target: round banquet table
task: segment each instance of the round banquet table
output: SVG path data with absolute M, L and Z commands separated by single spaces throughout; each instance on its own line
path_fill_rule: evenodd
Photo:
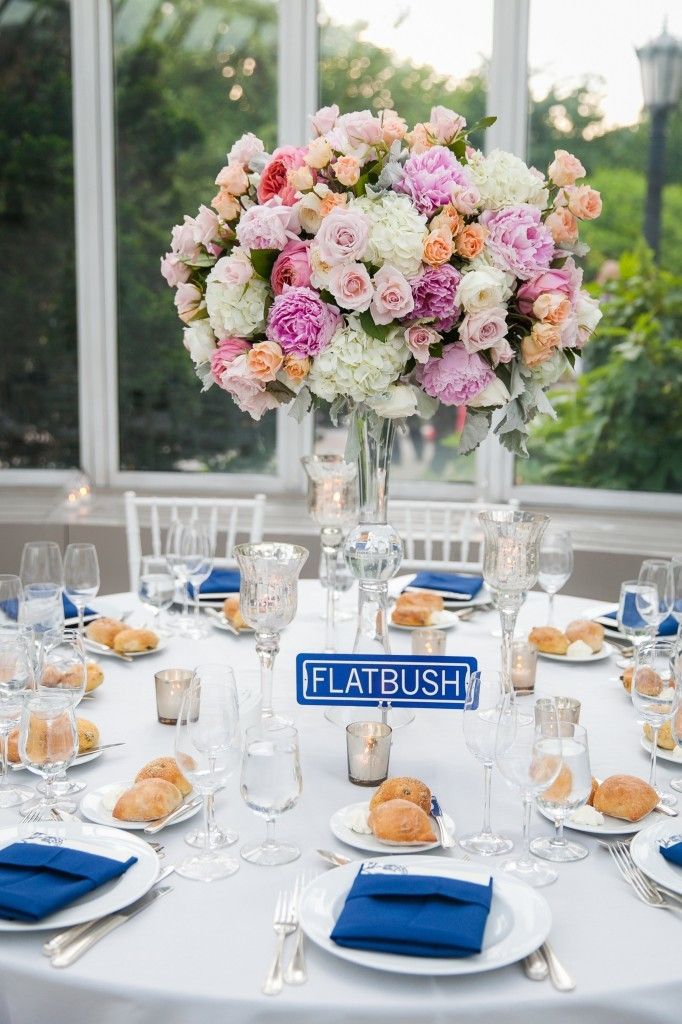
M 347 780 L 344 730 L 325 721 L 322 709 L 295 706 L 295 654 L 323 648 L 322 593 L 318 581 L 301 581 L 297 618 L 283 633 L 275 680 L 276 707 L 292 709 L 299 729 L 304 785 L 299 805 L 278 822 L 278 831 L 301 845 L 301 860 L 280 868 L 262 868 L 244 862 L 234 877 L 208 884 L 171 876 L 172 893 L 108 936 L 67 970 L 54 969 L 40 951 L 46 933 L 0 934 L 0 1021 L 4 1024 L 214 1024 L 258 1024 L 271 1020 L 293 1024 L 434 1024 L 503 1021 L 507 1024 L 667 1022 L 679 1021 L 682 1004 L 682 915 L 646 907 L 624 883 L 608 855 L 591 836 L 582 836 L 590 851 L 587 860 L 558 867 L 559 880 L 543 891 L 552 910 L 551 942 L 578 984 L 574 992 L 560 995 L 548 983 L 529 982 L 518 964 L 476 976 L 427 978 L 388 974 L 347 963 L 306 942 L 309 981 L 274 998 L 261 995 L 261 986 L 275 945 L 271 921 L 278 889 L 292 885 L 299 872 L 319 873 L 327 869 L 314 851 L 320 846 L 361 858 L 362 854 L 335 841 L 328 824 L 331 812 L 365 796 Z M 215 628 L 205 641 L 171 640 L 163 651 L 127 664 L 110 657 L 101 658 L 106 681 L 78 711 L 99 725 L 102 742 L 127 741 L 89 764 L 71 770 L 91 787 L 131 778 L 148 759 L 173 752 L 174 730 L 156 720 L 153 673 L 164 667 L 191 667 L 200 662 L 221 661 L 255 677 L 256 658 L 252 636 L 234 637 Z M 564 665 L 539 658 L 536 691 L 540 695 L 574 695 L 582 701 L 582 722 L 588 730 L 593 772 L 601 776 L 622 771 L 646 777 L 649 759 L 640 745 L 635 715 L 612 658 L 590 665 Z M 454 819 L 459 834 L 479 828 L 482 814 L 482 769 L 464 747 L 461 712 L 417 710 L 415 722 L 395 732 L 390 773 L 424 778 Z M 495 671 L 500 663 L 496 613 L 480 613 L 448 632 L 448 654 L 476 655 L 483 670 Z M 240 798 L 235 776 L 216 800 L 216 817 L 240 831 L 240 843 L 264 832 L 264 822 L 252 815 Z M 496 773 L 493 782 L 493 825 L 520 842 L 521 802 Z M 177 863 L 189 851 L 182 837 L 200 818 L 162 830 L 155 838 L 165 844 L 165 865 Z M 531 592 L 519 618 L 519 634 L 546 620 L 546 596 Z M 558 625 L 583 614 L 590 601 L 559 596 L 555 605 Z M 121 594 L 99 599 L 98 610 L 119 613 L 136 605 L 133 595 Z M 390 631 L 395 653 L 409 653 L 410 633 Z M 350 650 L 352 623 L 339 626 L 339 649 Z M 676 766 L 660 763 L 660 784 L 666 788 Z M 551 825 L 534 812 L 532 832 L 548 833 Z M 0 811 L 2 826 L 17 822 L 16 810 Z M 477 861 L 494 870 L 497 859 Z

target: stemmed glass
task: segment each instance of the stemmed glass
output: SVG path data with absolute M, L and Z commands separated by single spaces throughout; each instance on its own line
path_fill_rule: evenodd
M 678 697 L 677 706 L 673 716 L 671 726 L 672 736 L 676 743 L 678 749 L 682 754 L 682 677 L 679 677 L 677 685 Z M 678 792 L 682 792 L 682 776 L 674 779 L 670 782 L 671 788 Z
M 586 803 L 591 791 L 592 779 L 586 730 L 582 726 L 562 721 L 560 725 L 563 764 L 558 776 L 552 785 L 538 794 L 537 805 L 555 823 L 555 835 L 538 837 L 530 843 L 530 849 L 534 855 L 550 861 L 563 863 L 576 861 L 587 857 L 589 851 L 585 846 L 573 840 L 567 840 L 564 834 L 565 821 L 575 811 Z
M 74 710 L 83 698 L 87 683 L 87 663 L 81 635 L 78 631 L 69 629 L 45 632 L 38 658 L 38 664 L 35 677 L 35 688 L 38 694 L 49 695 L 63 695 L 64 699 L 70 703 Z M 61 772 L 59 778 L 54 779 L 54 790 L 60 797 L 80 792 L 87 787 L 83 781 L 67 780 Z M 40 782 L 37 787 L 39 792 L 45 792 L 45 786 Z
M 344 536 L 344 530 L 356 520 L 358 515 L 358 497 L 356 483 L 357 465 L 346 462 L 338 455 L 313 455 L 304 457 L 301 461 L 308 478 L 308 512 L 321 529 L 320 534 L 327 589 L 325 650 L 333 653 L 336 649 L 335 622 L 335 599 L 337 558 Z
M 530 816 L 534 797 L 550 786 L 558 776 L 562 766 L 562 741 L 559 735 L 557 715 L 546 711 L 541 724 L 536 724 L 533 713 L 517 705 L 512 695 L 508 694 L 504 699 L 496 739 L 496 762 L 506 782 L 521 794 L 523 805 L 523 851 L 521 857 L 502 862 L 501 870 L 538 888 L 556 881 L 557 872 L 532 860 L 529 838 Z
M 183 700 L 176 727 L 175 749 L 177 762 L 181 770 L 203 797 L 204 830 L 204 846 L 199 852 L 190 855 L 175 869 L 183 876 L 194 880 L 211 881 L 233 875 L 239 868 L 238 860 L 215 848 L 210 841 L 213 824 L 211 817 L 211 797 L 239 767 L 241 740 L 237 691 L 233 672 L 228 666 L 208 664 L 197 667 Z
M 266 820 L 266 838 L 261 842 L 255 842 L 242 847 L 241 855 L 246 861 L 263 866 L 277 866 L 296 860 L 300 855 L 300 849 L 295 845 L 275 838 L 275 818 L 293 808 L 299 799 L 302 789 L 298 734 L 294 727 L 270 718 L 247 730 L 241 772 L 241 794 L 248 807 Z
M 78 617 L 78 632 L 82 638 L 84 630 L 84 613 L 88 600 L 94 598 L 99 591 L 100 581 L 100 572 L 96 549 L 93 544 L 85 543 L 71 543 L 66 550 L 64 560 L 64 592 L 77 609 Z
M 37 693 L 26 700 L 22 712 L 19 736 L 19 751 L 22 763 L 32 772 L 41 776 L 44 781 L 44 798 L 24 805 L 21 810 L 22 814 L 30 813 L 42 819 L 54 818 L 60 810 L 71 814 L 76 808 L 72 802 L 59 800 L 55 787 L 55 779 L 64 773 L 75 757 L 78 749 L 78 738 L 74 707 L 69 698 L 62 692 L 49 694 Z
M 161 620 L 161 613 L 168 610 L 172 604 L 175 593 L 175 582 L 166 558 L 154 556 L 144 556 L 141 560 L 140 571 L 138 582 L 138 597 L 143 605 L 151 610 L 153 618 L 153 624 L 157 632 L 162 633 Z
M 263 718 L 274 718 L 272 690 L 274 661 L 279 649 L 280 631 L 294 619 L 297 606 L 297 585 L 300 572 L 308 557 L 308 550 L 301 546 L 283 543 L 260 542 L 262 543 L 235 545 L 234 552 L 240 571 L 240 610 L 245 622 L 255 630 L 255 644 L 260 663 L 261 693 L 261 714 Z
M 490 510 L 478 514 L 485 535 L 483 566 L 483 576 L 489 587 L 494 591 L 502 629 L 502 678 L 505 691 L 512 692 L 511 669 L 511 649 L 517 616 L 524 599 L 524 594 L 537 582 L 539 567 L 539 544 L 549 522 L 549 516 L 513 510 Z
M 657 599 L 653 602 L 641 593 L 636 596 L 637 610 L 649 625 L 651 638 L 655 637 L 661 624 L 668 616 L 673 606 L 673 580 L 671 562 L 661 559 L 648 559 L 643 562 L 639 573 L 638 582 L 641 587 L 654 587 Z
M 34 795 L 29 788 L 8 783 L 8 738 L 12 730 L 16 728 L 20 720 L 24 701 L 27 694 L 33 688 L 33 678 L 32 647 L 30 639 L 14 630 L 3 629 L 0 633 L 0 808 L 7 808 L 24 802 Z
M 21 623 L 35 628 L 36 640 L 40 641 L 46 631 L 63 628 L 64 618 L 62 592 L 64 584 L 64 576 L 61 552 L 56 542 L 46 541 L 36 541 L 25 544 L 22 552 L 20 575 L 24 590 L 24 604 L 21 610 Z
M 12 574 L 0 574 L 0 615 L 3 626 L 21 621 L 21 615 L 24 596 L 22 583 L 19 576 Z
M 167 534 L 166 549 L 167 561 L 182 590 L 182 612 L 178 626 L 178 631 L 188 637 L 197 638 L 195 624 L 191 622 L 189 614 L 189 587 L 191 578 L 198 572 L 202 582 L 210 573 L 210 565 L 206 575 L 202 575 L 204 566 L 212 557 L 213 545 L 208 529 L 196 521 L 184 523 L 177 520 L 172 522 Z
M 651 754 L 649 784 L 656 790 L 660 802 L 669 807 L 675 806 L 678 800 L 670 794 L 661 793 L 657 785 L 657 768 L 658 732 L 665 722 L 673 718 L 676 705 L 676 686 L 674 666 L 676 644 L 674 640 L 653 639 L 642 643 L 636 652 L 631 691 L 632 702 L 639 718 L 650 725 L 652 730 Z
M 672 598 L 673 598 L 671 613 L 677 624 L 677 638 L 678 648 L 682 643 L 682 555 L 672 557 L 671 564 Z
M 554 600 L 556 595 L 570 578 L 573 570 L 573 550 L 570 532 L 557 530 L 548 530 L 544 535 L 540 544 L 538 581 L 541 587 L 548 595 L 548 616 L 547 621 L 550 626 L 553 622 Z
M 492 772 L 495 761 L 496 734 L 501 711 L 504 692 L 499 675 L 476 672 L 470 674 L 467 684 L 463 721 L 464 739 L 469 752 L 484 766 L 484 802 L 483 823 L 481 832 L 463 836 L 459 841 L 459 845 L 469 852 L 484 856 L 497 855 L 508 852 L 513 848 L 513 841 L 507 837 L 492 832 L 490 821 L 490 805 Z
M 644 618 L 639 609 L 650 609 L 653 615 L 658 602 L 658 596 L 655 587 L 649 584 L 640 584 L 636 579 L 621 583 L 617 616 L 618 631 L 629 639 L 635 649 L 651 635 L 651 629 L 648 618 Z
M 193 620 L 191 630 L 187 635 L 196 639 L 202 638 L 208 635 L 209 630 L 201 614 L 200 603 L 200 595 L 201 585 L 210 577 L 213 567 L 213 556 L 214 546 L 207 529 L 196 524 L 192 524 L 198 529 L 198 539 L 195 545 L 201 547 L 202 557 L 193 563 L 189 577 L 189 583 L 194 604 Z
M 46 541 L 38 541 L 25 543 L 22 553 L 20 569 L 20 576 L 24 587 L 33 584 L 44 584 L 49 583 L 62 588 L 64 583 L 63 563 L 59 546 L 56 542 Z

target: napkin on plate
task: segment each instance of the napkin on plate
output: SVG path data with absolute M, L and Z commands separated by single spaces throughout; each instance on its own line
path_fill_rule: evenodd
M 215 599 L 228 596 L 234 593 L 238 593 L 240 588 L 240 575 L 238 570 L 221 568 L 212 569 L 210 576 L 201 584 L 199 600 L 206 599 Z M 194 597 L 194 587 L 190 584 L 190 594 Z
M 80 897 L 126 872 L 138 859 L 134 856 L 122 861 L 70 848 L 26 842 L 13 844 L 0 850 L 0 917 L 29 923 L 38 921 L 72 903 Z
M 460 879 L 437 876 L 409 874 L 367 873 L 361 868 L 346 898 L 344 906 L 331 934 L 331 939 L 340 946 L 414 956 L 461 958 L 480 952 L 493 892 L 492 878 L 486 885 Z
M 660 852 L 666 860 L 681 867 L 682 867 L 682 841 L 681 841 L 667 847 L 662 845 L 660 847 Z
M 627 628 L 628 624 L 641 625 L 643 621 L 636 607 L 636 594 L 627 594 L 624 610 L 624 624 Z M 675 619 L 670 615 L 660 624 L 657 635 L 662 637 L 676 635 L 678 625 Z M 617 609 L 595 617 L 595 621 L 611 629 L 619 631 L 617 620 Z
M 71 621 L 77 621 L 78 617 L 78 611 L 76 607 L 65 594 L 62 594 L 65 624 Z M 14 598 L 0 603 L 0 609 L 9 620 L 16 621 L 18 612 L 18 602 Z M 89 620 L 99 617 L 99 613 L 90 608 L 86 607 L 84 611 L 84 619 Z
M 463 602 L 472 600 L 479 592 L 483 585 L 483 578 L 479 576 L 453 573 L 442 573 L 420 572 L 406 585 L 404 592 L 419 590 L 428 590 L 438 592 L 444 597 Z

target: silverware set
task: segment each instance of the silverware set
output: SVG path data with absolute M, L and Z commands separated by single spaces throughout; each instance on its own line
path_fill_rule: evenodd
M 545 981 L 548 977 L 556 990 L 562 992 L 569 992 L 575 990 L 576 984 L 574 980 L 557 956 L 553 948 L 546 941 L 535 951 L 523 959 L 522 964 L 525 973 L 528 978 L 535 981 Z
M 682 912 L 682 898 L 679 894 L 675 893 L 652 881 L 635 863 L 628 843 L 623 840 L 611 842 L 599 842 L 600 846 L 608 851 L 621 876 L 632 889 L 640 900 L 649 906 L 673 911 Z
M 290 985 L 299 985 L 307 982 L 307 973 L 305 961 L 303 934 L 299 923 L 300 901 L 304 888 L 312 878 L 300 874 L 291 890 L 279 890 L 273 914 L 273 928 L 277 938 L 275 951 L 261 991 L 266 995 L 278 995 L 282 990 L 284 981 Z M 283 965 L 286 938 L 296 932 L 296 946 L 285 970 Z

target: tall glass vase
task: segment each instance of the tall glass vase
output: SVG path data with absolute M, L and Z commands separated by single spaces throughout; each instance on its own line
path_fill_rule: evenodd
M 344 547 L 344 553 L 349 569 L 359 582 L 358 623 L 353 652 L 367 654 L 390 653 L 387 616 L 388 596 L 388 582 L 396 573 L 402 559 L 402 541 L 396 530 L 387 523 L 386 505 L 387 501 L 390 464 L 395 433 L 395 421 L 381 417 L 363 404 L 353 410 L 349 427 L 351 450 L 357 452 L 359 504 L 360 508 L 358 525 L 348 533 Z

